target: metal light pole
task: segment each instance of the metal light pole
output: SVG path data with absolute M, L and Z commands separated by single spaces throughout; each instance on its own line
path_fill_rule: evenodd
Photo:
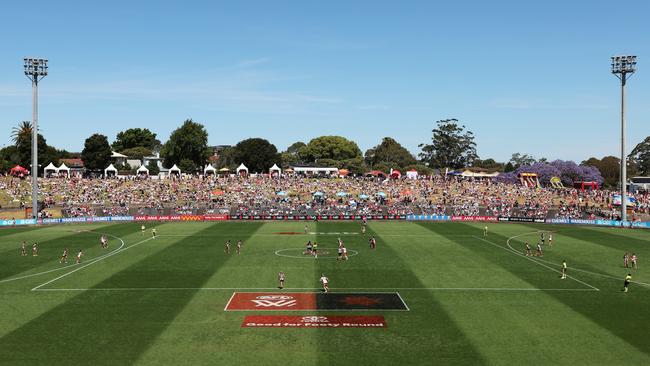
M 627 56 L 617 56 L 611 57 L 611 62 L 612 72 L 621 82 L 621 170 L 620 174 L 621 194 L 621 217 L 622 225 L 624 225 L 627 220 L 627 212 L 626 171 L 627 162 L 625 145 L 626 135 L 625 106 L 625 87 L 627 79 L 636 71 L 636 56 Z
M 47 59 L 39 58 L 24 58 L 24 74 L 32 81 L 33 101 L 32 134 L 32 165 L 31 169 L 32 183 L 32 215 L 34 219 L 38 219 L 38 150 L 37 146 L 38 130 L 38 84 L 48 73 Z

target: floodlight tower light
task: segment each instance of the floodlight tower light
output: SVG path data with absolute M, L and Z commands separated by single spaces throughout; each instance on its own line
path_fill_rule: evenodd
M 636 71 L 636 56 L 624 55 L 622 56 L 615 56 L 611 57 L 611 71 L 621 82 L 621 161 L 620 170 L 621 200 L 621 222 L 623 227 L 627 221 L 627 206 L 626 167 L 627 163 L 625 146 L 626 140 L 625 100 L 625 88 L 627 79 Z
M 38 134 L 38 84 L 48 73 L 48 60 L 43 58 L 38 58 L 26 57 L 24 60 L 24 73 L 32 82 L 33 100 L 32 123 L 32 164 L 31 168 L 32 186 L 32 217 L 37 220 L 38 216 L 38 154 L 37 142 Z

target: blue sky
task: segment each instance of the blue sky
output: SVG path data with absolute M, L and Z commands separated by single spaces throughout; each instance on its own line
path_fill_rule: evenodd
M 98 131 L 113 140 L 118 131 L 131 127 L 146 127 L 157 133 L 162 141 L 187 117 L 207 125 L 210 144 L 233 144 L 247 137 L 265 137 L 282 150 L 292 143 L 327 134 L 343 135 L 357 142 L 363 151 L 391 135 L 417 155 L 419 142 L 428 142 L 436 120 L 455 117 L 475 133 L 480 157 L 507 160 L 514 151 L 541 157 L 580 160 L 619 153 L 619 82 L 609 71 L 610 55 L 634 53 L 639 57 L 639 70 L 628 83 L 628 150 L 650 133 L 650 1 L 625 1 L 625 13 L 616 13 L 614 2 L 600 1 L 386 1 L 275 1 L 110 1 L 6 2 L 0 16 L 0 146 L 10 143 L 10 127 L 31 118 L 31 85 L 22 73 L 23 56 L 48 57 L 51 71 L 40 87 L 40 126 L 50 145 L 80 152 L 85 138 Z

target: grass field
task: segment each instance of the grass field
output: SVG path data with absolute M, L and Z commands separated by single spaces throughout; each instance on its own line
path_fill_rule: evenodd
M 159 236 L 155 241 L 140 233 L 139 224 L 71 225 L 0 230 L 0 365 L 400 365 L 516 365 L 650 365 L 650 276 L 645 259 L 650 257 L 650 232 L 615 229 L 493 223 L 484 239 L 481 224 L 453 223 L 371 222 L 367 234 L 377 236 L 378 249 L 370 250 L 357 222 L 308 223 L 310 234 L 303 234 L 304 222 L 156 223 Z M 378 329 L 343 329 L 241 328 L 244 316 L 260 313 L 223 311 L 234 292 L 277 292 L 277 272 L 287 273 L 286 292 L 318 292 L 321 272 L 330 277 L 332 292 L 398 292 L 410 311 L 295 311 L 295 315 L 383 315 L 389 327 Z M 356 255 L 344 262 L 324 257 L 304 257 L 299 253 L 307 240 L 315 240 L 333 253 L 339 235 Z M 522 257 L 523 241 L 537 242 L 539 230 L 554 231 L 554 247 L 546 247 L 544 258 Z M 73 257 L 80 248 L 86 253 L 82 264 L 59 265 L 59 256 L 66 246 Z M 226 255 L 222 248 L 226 239 L 245 240 L 241 255 Z M 634 252 L 640 257 L 640 269 L 632 271 L 622 267 L 623 252 Z M 20 257 L 20 242 L 40 243 L 39 257 Z M 634 280 L 629 293 L 622 293 L 623 277 L 629 270 Z M 570 279 L 561 280 L 558 272 L 563 258 L 568 262 Z M 110 249 L 101 250 L 98 239 L 102 233 L 110 235 Z

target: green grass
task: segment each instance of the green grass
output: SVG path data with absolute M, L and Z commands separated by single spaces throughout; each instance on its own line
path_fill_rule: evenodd
M 645 336 L 650 325 L 650 284 L 645 258 L 650 258 L 650 232 L 615 229 L 513 224 L 490 224 L 488 238 L 481 237 L 483 224 L 449 223 L 370 222 L 367 235 L 377 235 L 378 249 L 371 251 L 364 236 L 331 234 L 361 231 L 358 223 L 342 222 L 308 223 L 313 235 L 277 235 L 281 232 L 303 232 L 304 222 L 255 223 L 188 223 L 157 224 L 158 240 L 141 236 L 139 224 L 71 225 L 0 230 L 0 364 L 7 365 L 353 365 L 516 365 L 609 365 L 650 364 L 650 337 Z M 318 288 L 318 278 L 322 272 L 330 278 L 333 291 L 398 291 L 409 306 L 410 312 L 355 312 L 350 314 L 385 315 L 388 329 L 257 329 L 240 327 L 246 313 L 223 311 L 234 289 L 274 288 L 278 270 L 286 272 L 288 290 Z M 335 248 L 338 235 L 358 254 L 346 262 L 281 257 L 274 254 L 277 249 L 302 248 L 307 239 L 317 240 L 323 248 Z M 554 246 L 546 249 L 543 261 L 522 257 L 509 250 L 523 251 L 523 241 L 537 242 L 539 230 L 554 231 Z M 635 282 L 627 295 L 621 292 L 625 270 L 621 264 L 624 251 L 636 252 L 640 259 L 640 269 L 632 272 Z M 74 255 L 79 248 L 85 251 L 84 263 L 64 268 L 57 260 L 66 246 Z M 226 239 L 246 241 L 241 255 L 224 255 L 222 246 Z M 20 241 L 40 243 L 39 257 L 20 257 Z M 557 271 L 562 260 L 567 259 L 572 279 L 561 280 Z M 108 251 L 99 248 L 100 232 L 112 235 Z M 302 310 L 301 315 L 317 313 Z

